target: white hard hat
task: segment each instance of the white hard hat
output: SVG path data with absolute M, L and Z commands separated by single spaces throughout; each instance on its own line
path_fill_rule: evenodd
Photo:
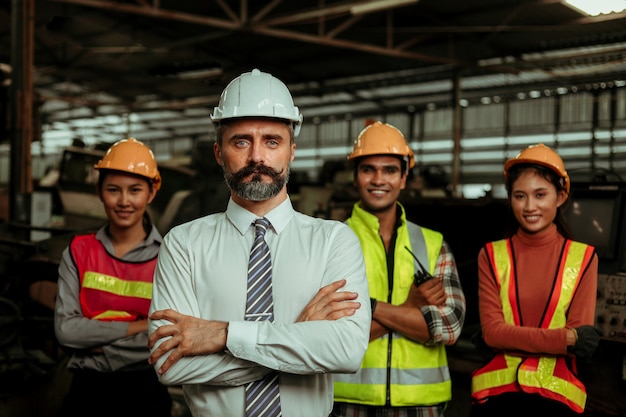
M 218 106 L 214 108 L 211 120 L 216 126 L 221 120 L 244 117 L 269 117 L 287 120 L 293 122 L 294 136 L 298 136 L 302 123 L 303 117 L 298 108 L 294 104 L 290 92 L 284 83 L 270 74 L 262 72 L 256 68 L 250 72 L 244 73 L 231 81 L 221 94 Z

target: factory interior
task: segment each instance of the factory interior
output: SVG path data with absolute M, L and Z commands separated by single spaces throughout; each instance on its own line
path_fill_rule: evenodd
M 454 254 L 468 304 L 461 340 L 447 349 L 454 392 L 445 417 L 468 417 L 471 373 L 484 362 L 471 337 L 480 327 L 477 303 L 477 255 L 484 243 L 503 237 L 508 207 L 502 172 L 503 163 L 530 144 L 543 143 L 557 150 L 568 168 L 575 210 L 568 213 L 569 224 L 579 239 L 595 246 L 599 257 L 596 324 L 604 333 L 593 357 L 579 365 L 588 389 L 586 417 L 626 416 L 626 1 L 568 0 L 0 0 L 0 417 L 54 417 L 68 386 L 67 356 L 56 341 L 52 321 L 60 257 L 74 234 L 98 229 L 107 218 L 94 191 L 93 167 L 112 143 L 133 136 L 153 149 L 164 183 L 149 210 L 162 236 L 178 224 L 225 209 L 229 193 L 213 153 L 215 133 L 210 116 L 229 81 L 256 68 L 283 80 L 304 117 L 287 188 L 296 209 L 311 216 L 344 221 L 357 198 L 347 157 L 360 130 L 373 119 L 389 123 L 402 131 L 415 155 L 415 166 L 400 199 L 410 220 L 442 232 Z M 171 387 L 174 417 L 191 417 L 179 387 Z M 613 6 L 606 10 L 587 10 L 602 5 Z

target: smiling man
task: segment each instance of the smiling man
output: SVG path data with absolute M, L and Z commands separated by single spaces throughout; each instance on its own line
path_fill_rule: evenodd
M 302 117 L 286 86 L 272 75 L 255 70 L 237 77 L 226 87 L 212 116 L 217 135 L 214 153 L 231 193 L 226 212 L 209 215 L 173 228 L 164 239 L 155 273 L 153 300 L 151 305 L 149 345 L 152 353 L 150 360 L 163 384 L 182 385 L 192 416 L 266 417 L 285 416 L 328 416 L 332 408 L 333 373 L 356 372 L 367 347 L 371 316 L 364 262 L 358 239 L 348 226 L 340 222 L 310 217 L 294 210 L 286 188 Z
M 404 207 L 397 201 L 400 193 L 405 187 L 409 170 L 414 167 L 414 155 L 401 132 L 387 123 L 375 122 L 370 124 L 360 133 L 348 158 L 354 165 L 354 184 L 360 196 L 347 223 L 358 236 L 365 256 L 372 311 L 369 345 L 360 369 L 356 374 L 336 375 L 334 416 L 348 417 L 357 416 L 408 416 L 425 417 L 442 416 L 447 402 L 451 399 L 451 384 L 445 349 L 445 345 L 454 344 L 460 335 L 465 315 L 465 302 L 453 255 L 440 233 L 419 226 L 407 220 Z

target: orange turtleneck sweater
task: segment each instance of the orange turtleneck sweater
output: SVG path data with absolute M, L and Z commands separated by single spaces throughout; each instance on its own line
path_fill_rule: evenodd
M 493 348 L 511 352 L 520 351 L 533 354 L 567 354 L 566 329 L 541 329 L 537 327 L 549 298 L 559 262 L 559 255 L 565 239 L 553 224 L 549 229 L 536 235 L 519 230 L 512 238 L 517 270 L 519 297 L 523 326 L 509 325 L 505 323 L 498 289 L 484 248 L 480 251 L 478 259 L 479 277 L 479 287 L 478 292 L 480 321 L 485 342 Z M 593 325 L 595 317 L 598 259 L 596 254 L 584 274 L 570 306 L 566 327 L 575 328 L 584 325 Z

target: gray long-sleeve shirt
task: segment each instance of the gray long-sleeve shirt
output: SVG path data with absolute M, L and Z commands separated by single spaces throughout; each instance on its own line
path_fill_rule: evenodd
M 59 268 L 58 289 L 55 306 L 54 323 L 55 333 L 58 341 L 61 345 L 73 350 L 67 367 L 108 372 L 123 370 L 134 370 L 149 367 L 147 361 L 149 354 L 147 333 L 143 332 L 132 336 L 126 336 L 129 322 L 92 320 L 83 316 L 80 304 L 80 278 L 68 246 L 64 251 Z M 162 240 L 157 228 L 153 226 L 150 233 L 143 243 L 127 253 L 120 259 L 130 262 L 139 262 L 153 259 L 158 253 Z M 96 234 L 96 239 L 101 241 L 109 254 L 114 253 L 112 243 L 103 226 Z M 81 352 L 95 347 L 102 347 L 103 353 Z

